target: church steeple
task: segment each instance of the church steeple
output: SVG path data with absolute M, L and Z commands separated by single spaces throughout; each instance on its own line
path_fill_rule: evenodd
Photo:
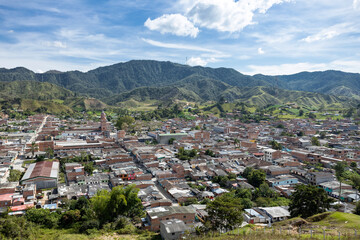
M 101 116 L 101 130 L 102 132 L 107 131 L 107 120 L 106 115 L 104 111 L 102 111 Z

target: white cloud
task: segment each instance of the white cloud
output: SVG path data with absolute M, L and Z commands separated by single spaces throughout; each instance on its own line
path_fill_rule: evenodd
M 193 25 L 193 23 L 189 21 L 186 17 L 180 14 L 166 14 L 162 16 L 153 20 L 152 21 L 149 17 L 144 24 L 145 26 L 151 30 L 159 31 L 161 34 L 170 33 L 179 36 L 190 36 L 195 38 L 198 34 L 199 33 L 199 29 Z
M 263 48 L 258 48 L 258 54 L 263 55 L 261 54 L 265 54 L 265 52 L 261 49 Z
M 351 32 L 355 29 L 354 28 L 350 23 L 341 23 L 343 24 L 338 24 L 330 27 L 326 29 L 324 29 L 317 33 L 309 36 L 301 40 L 310 43 L 317 41 L 326 40 L 331 39 L 342 34 Z
M 229 33 L 239 32 L 249 25 L 254 24 L 253 19 L 255 12 L 264 13 L 275 4 L 280 4 L 284 2 L 288 2 L 291 0 L 237 0 L 239 1 L 231 0 L 224 0 L 220 1 L 216 0 L 200 0 L 192 1 L 186 0 L 182 3 L 189 6 L 185 15 L 196 25 L 210 29 L 213 29 L 222 32 L 231 32 Z
M 67 44 L 60 41 L 54 41 L 53 44 L 54 47 L 62 48 L 66 48 L 67 46 L 65 45 Z
M 256 12 L 264 14 L 274 5 L 292 1 L 293 0 L 209 0 L 180 0 L 179 6 L 182 8 L 182 14 L 166 14 L 153 20 L 147 19 L 144 25 L 151 30 L 160 31 L 162 34 L 167 33 L 171 33 L 180 36 L 187 36 L 196 37 L 199 32 L 198 26 L 219 31 L 220 32 L 227 32 L 234 33 L 242 31 L 248 25 L 254 24 L 253 19 Z
M 186 64 L 192 66 L 206 66 L 208 62 L 203 59 L 199 57 L 191 57 L 191 58 L 187 60 Z
M 330 39 L 335 37 L 339 35 L 340 35 L 340 33 L 334 30 L 324 30 L 314 35 L 308 36 L 302 40 L 309 43 L 317 41 Z
M 353 8 L 356 9 L 359 7 L 360 1 L 358 0 L 353 0 Z
M 215 53 L 219 53 L 220 55 L 220 52 L 215 50 L 191 45 L 180 44 L 174 43 L 166 43 L 153 40 L 149 39 L 146 39 L 142 38 L 143 41 L 151 45 L 159 47 L 177 49 L 190 50 L 204 52 Z
M 192 57 L 186 61 L 186 64 L 192 66 L 205 66 L 209 63 L 217 62 L 218 61 L 217 59 L 213 57 L 209 58 L 193 57 Z
M 252 70 L 248 71 L 243 71 L 243 73 L 251 75 L 257 74 L 261 73 L 267 75 L 280 75 L 293 74 L 305 71 L 309 71 L 310 72 L 315 71 L 338 70 L 348 72 L 358 72 L 360 68 L 360 61 L 350 60 L 339 60 L 326 63 L 312 63 L 306 62 L 291 64 L 269 65 L 262 65 L 264 66 L 256 65 L 252 65 L 246 66 Z

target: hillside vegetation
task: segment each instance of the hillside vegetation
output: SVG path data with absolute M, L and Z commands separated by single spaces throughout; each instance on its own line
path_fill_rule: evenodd
M 281 104 L 292 102 L 312 108 L 323 107 L 356 107 L 360 101 L 360 75 L 335 71 L 315 72 L 311 73 L 305 72 L 292 75 L 274 76 L 257 75 L 253 76 L 244 75 L 230 68 L 224 68 L 192 67 L 175 63 L 146 60 L 135 60 L 95 69 L 87 72 L 73 71 L 66 72 L 50 71 L 40 74 L 21 67 L 10 69 L 0 69 L 0 98 L 11 96 L 36 100 L 65 99 L 81 96 L 86 99 L 91 98 L 83 103 L 75 104 L 76 109 L 104 108 L 108 105 L 124 106 L 132 102 L 145 102 L 154 101 L 154 105 L 166 102 L 183 101 L 202 103 L 209 101 L 217 101 L 222 98 L 232 102 L 236 101 L 262 107 L 271 104 Z
M 212 232 L 204 236 L 199 236 L 194 239 L 214 239 L 218 240 L 239 239 L 262 239 L 267 240 L 274 239 L 324 239 L 324 229 L 326 239 L 339 239 L 339 231 L 340 233 L 341 239 L 355 239 L 355 230 L 360 231 L 360 216 L 353 214 L 338 212 L 328 212 L 324 213 L 318 214 L 307 219 L 303 219 L 298 217 L 276 223 L 271 227 L 265 227 L 249 224 L 242 228 L 234 230 L 230 232 L 222 234 Z M 356 237 L 359 237 L 358 232 Z

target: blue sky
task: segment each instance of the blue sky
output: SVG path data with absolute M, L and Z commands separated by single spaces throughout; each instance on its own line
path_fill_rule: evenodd
M 37 72 L 42 72 L 54 69 L 63 71 L 72 70 L 87 71 L 98 67 L 136 59 L 148 59 L 177 62 L 183 64 L 216 67 L 230 67 L 246 74 L 262 73 L 271 75 L 332 69 L 350 72 L 360 72 L 360 0 L 174 0 L 170 1 L 160 0 L 63 0 L 59 1 L 39 0 L 24 1 L 20 0 L 0 0 L 0 67 L 10 68 L 23 66 Z

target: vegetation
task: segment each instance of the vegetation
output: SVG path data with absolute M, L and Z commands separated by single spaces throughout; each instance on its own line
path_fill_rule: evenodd
M 247 178 L 248 182 L 255 187 L 258 187 L 265 182 L 266 176 L 265 172 L 264 172 L 261 170 L 256 170 L 252 168 L 248 167 L 244 170 L 243 176 L 246 178 Z
M 305 107 L 324 109 L 328 107 L 347 108 L 353 117 L 356 113 L 357 103 L 359 98 L 358 76 L 340 72 L 330 71 L 314 73 L 300 74 L 273 77 L 260 75 L 252 76 L 246 76 L 232 69 L 215 69 L 199 67 L 192 67 L 168 62 L 146 61 L 131 61 L 100 68 L 84 73 L 76 71 L 64 72 L 49 72 L 42 74 L 37 74 L 22 67 L 0 72 L 0 99 L 6 99 L 6 101 L 15 101 L 8 96 L 18 98 L 17 105 L 24 110 L 62 114 L 67 114 L 73 112 L 79 112 L 90 109 L 103 109 L 108 106 L 104 103 L 120 106 L 124 103 L 137 102 L 147 102 L 151 101 L 153 106 L 149 106 L 147 109 L 153 108 L 160 104 L 168 105 L 176 101 L 193 102 L 202 102 L 213 101 L 218 102 L 212 106 L 224 117 L 228 111 L 224 106 L 227 102 L 235 102 L 263 108 L 269 105 L 283 104 L 288 102 L 295 103 L 303 108 L 295 111 L 289 110 L 283 111 L 278 117 L 319 117 L 314 113 L 306 113 Z M 249 111 L 244 107 L 240 107 L 241 114 L 249 116 Z M 319 82 L 327 82 L 316 86 L 309 79 L 315 79 Z M 15 106 L 13 102 L 9 105 Z M 160 113 L 153 113 L 160 116 Z
M 235 198 L 233 194 L 229 193 L 225 193 L 218 197 L 213 201 L 207 204 L 207 209 L 208 215 L 207 219 L 210 224 L 210 228 L 213 230 L 224 230 L 228 231 L 233 229 L 241 224 L 243 220 L 242 216 L 242 212 L 243 208 L 240 204 L 238 198 Z
M 126 130 L 129 126 L 135 122 L 135 119 L 133 117 L 129 116 L 121 116 L 123 117 L 119 117 L 116 123 L 116 127 L 121 130 Z
M 341 199 L 341 189 L 342 183 L 344 179 L 345 174 L 345 170 L 347 166 L 347 164 L 343 162 L 338 162 L 335 166 L 335 168 L 334 166 L 336 172 L 335 175 L 340 184 L 339 198 Z
M 24 173 L 18 170 L 12 169 L 11 169 L 9 174 L 8 181 L 11 182 L 19 182 L 21 179 Z
M 320 146 L 320 143 L 317 137 L 312 137 L 311 140 L 312 145 L 316 146 Z
M 282 145 L 276 141 L 274 140 L 270 141 L 269 143 L 273 149 L 278 150 L 282 150 Z
M 318 213 L 326 212 L 330 207 L 330 203 L 334 200 L 330 199 L 324 189 L 319 188 L 315 186 L 309 185 L 304 185 L 302 184 L 295 187 L 295 192 L 291 196 L 291 202 L 289 208 L 292 217 L 296 217 L 301 216 L 302 218 L 306 218 Z
M 176 157 L 180 159 L 181 160 L 190 160 L 197 157 L 198 155 L 197 150 L 195 149 L 190 150 L 186 150 L 182 147 L 178 149 L 178 154 L 177 152 Z

